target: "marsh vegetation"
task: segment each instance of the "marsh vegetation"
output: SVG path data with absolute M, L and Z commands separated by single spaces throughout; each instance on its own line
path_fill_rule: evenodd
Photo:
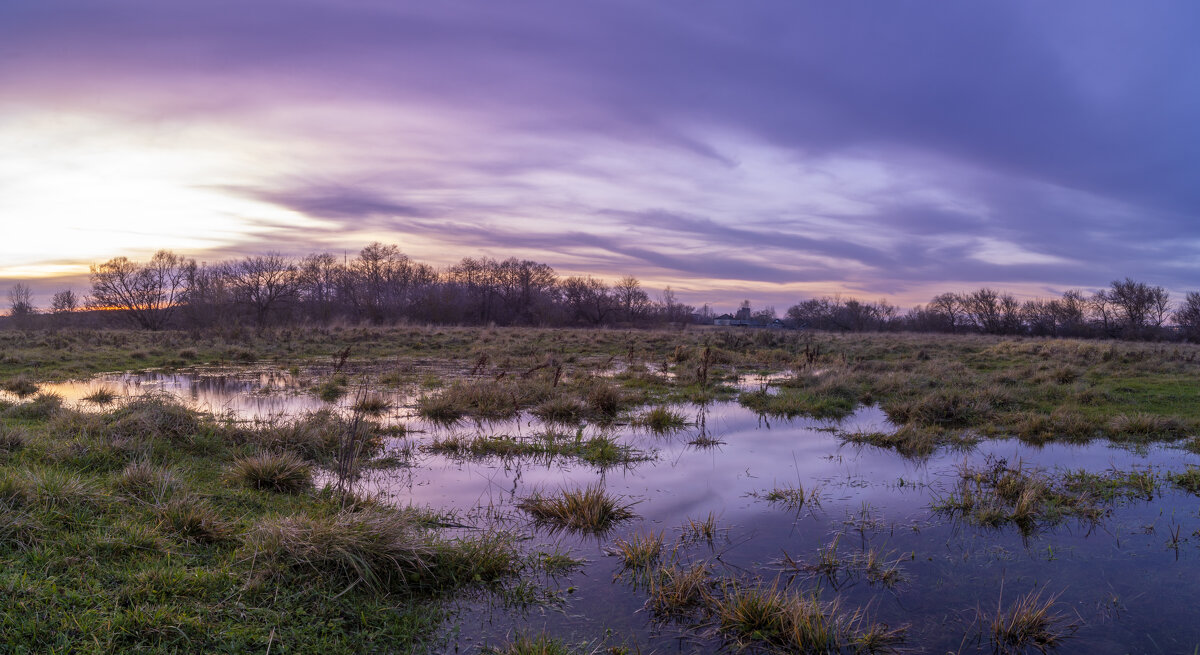
M 1146 597 L 1147 584 L 1167 584 L 1200 557 L 1200 430 L 1200 349 L 1187 345 L 964 336 L 860 335 L 718 330 L 653 331 L 350 327 L 185 333 L 96 331 L 0 332 L 0 559 L 0 593 L 17 600 L 0 620 L 4 648 L 77 652 L 294 649 L 312 643 L 325 652 L 436 650 L 461 637 L 499 652 L 648 652 L 669 643 L 765 652 L 880 652 L 914 650 L 1101 652 L 1150 648 L 1146 635 L 1188 653 L 1200 639 L 1183 608 L 1200 600 L 1188 588 Z

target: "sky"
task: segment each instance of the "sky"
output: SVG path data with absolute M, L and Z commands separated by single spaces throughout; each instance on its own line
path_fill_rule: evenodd
M 373 240 L 396 244 L 411 257 L 442 267 L 466 256 L 521 257 L 551 264 L 560 274 L 635 275 L 651 290 L 671 286 L 685 302 L 727 307 L 745 298 L 782 310 L 803 298 L 836 293 L 912 306 L 942 292 L 993 286 L 1027 297 L 1101 287 L 1125 275 L 1165 287 L 1178 296 L 1200 284 L 1200 2 L 982 1 L 971 2 L 746 0 L 410 1 L 385 0 L 3 0 L 0 4 L 0 290 L 25 280 L 43 304 L 59 288 L 86 292 L 88 266 L 122 254 L 137 259 L 164 247 L 205 262 L 269 251 L 353 253 Z

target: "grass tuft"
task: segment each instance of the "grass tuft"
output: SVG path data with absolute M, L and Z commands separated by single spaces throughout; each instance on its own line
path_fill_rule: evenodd
M 621 557 L 624 568 L 642 570 L 646 569 L 658 561 L 662 553 L 663 545 L 663 533 L 634 533 L 628 540 L 619 538 L 614 540 L 606 552 Z
M 48 419 L 62 410 L 63 402 L 61 396 L 51 393 L 41 393 L 28 401 L 14 405 L 4 411 L 4 416 L 10 418 L 35 421 Z
M 11 393 L 15 395 L 19 398 L 24 398 L 38 392 L 38 385 L 24 376 L 19 376 L 0 382 L 0 389 Z
M 344 511 L 330 517 L 317 517 L 301 514 L 261 521 L 252 528 L 246 538 L 247 547 L 257 555 L 276 560 L 292 568 L 315 571 L 324 575 L 377 589 L 394 584 L 407 584 L 409 577 L 415 578 L 429 571 L 433 550 L 421 534 L 417 522 L 410 516 L 400 512 L 366 509 L 354 512 Z
M 105 406 L 115 402 L 118 397 L 117 393 L 108 387 L 101 386 L 90 394 L 81 398 L 85 401 L 92 403 L 96 405 Z
M 116 478 L 115 486 L 118 491 L 145 501 L 156 503 L 162 502 L 173 492 L 178 489 L 180 485 L 173 473 L 168 469 L 156 466 L 145 460 L 138 460 L 127 465 Z
M 232 465 L 228 473 L 229 479 L 248 488 L 286 493 L 298 493 L 312 486 L 312 472 L 310 467 L 304 460 L 289 451 L 280 453 L 264 453 L 238 458 Z
M 622 503 L 620 499 L 607 495 L 601 487 L 593 485 L 583 489 L 563 490 L 557 494 L 549 495 L 537 492 L 519 502 L 518 506 L 533 517 L 537 522 L 557 528 L 586 533 L 602 534 L 615 526 L 636 516 L 632 510 L 634 503 Z
M 678 431 L 686 427 L 688 423 L 682 415 L 664 406 L 659 406 L 650 410 L 638 418 L 636 424 L 645 427 L 655 434 L 664 434 Z
M 221 517 L 219 513 L 204 501 L 193 496 L 178 496 L 158 508 L 159 526 L 161 530 L 175 535 L 187 541 L 204 544 L 214 544 L 233 538 L 233 530 L 231 525 Z
M 1005 653 L 1023 653 L 1033 648 L 1043 653 L 1058 646 L 1078 629 L 1078 623 L 1071 621 L 1065 614 L 1053 610 L 1058 596 L 1043 598 L 1041 593 L 1028 592 L 1005 608 L 998 605 L 994 614 L 986 615 L 982 609 L 977 609 L 978 620 L 988 626 L 991 640 L 998 651 Z

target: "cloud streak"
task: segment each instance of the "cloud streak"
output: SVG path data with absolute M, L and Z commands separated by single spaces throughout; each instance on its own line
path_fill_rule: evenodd
M 537 258 L 565 271 L 637 275 L 688 289 L 692 301 L 827 291 L 883 292 L 913 303 L 935 286 L 1004 285 L 1037 290 L 1104 285 L 1109 277 L 1130 275 L 1180 291 L 1193 288 L 1199 230 L 1200 79 L 1190 72 L 1200 48 L 1190 31 L 1200 9 L 1183 1 L 1131 7 L 1085 3 L 986 2 L 950 5 L 765 2 L 749 7 L 718 2 L 375 2 L 179 2 L 66 0 L 54 3 L 6 3 L 0 10 L 0 118 L 0 141 L 29 133 L 29 116 L 52 117 L 36 128 L 65 140 L 105 134 L 109 154 L 155 147 L 220 153 L 219 163 L 178 174 L 161 184 L 225 195 L 230 203 L 212 203 L 221 220 L 249 226 L 213 247 L 212 255 L 286 247 L 296 251 L 347 248 L 375 238 L 393 241 L 440 266 L 476 252 Z M 0 158 L 0 222 L 37 221 L 45 188 L 55 189 L 54 170 L 89 170 L 87 153 L 63 157 L 38 186 L 20 158 Z M 204 226 L 160 203 L 174 230 L 202 235 Z

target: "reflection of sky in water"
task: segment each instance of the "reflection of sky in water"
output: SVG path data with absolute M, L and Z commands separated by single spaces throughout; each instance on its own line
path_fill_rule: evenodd
M 641 529 L 665 532 L 670 541 L 686 517 L 703 518 L 713 511 L 726 531 L 713 552 L 704 544 L 687 551 L 713 562 L 719 574 L 773 578 L 784 553 L 808 562 L 841 531 L 840 552 L 848 556 L 870 546 L 900 558 L 908 580 L 893 592 L 854 578 L 834 591 L 827 581 L 802 576 L 792 584 L 800 590 L 822 589 L 826 599 L 839 595 L 848 608 L 869 606 L 874 619 L 894 625 L 911 624 L 910 645 L 923 652 L 957 651 L 976 607 L 994 608 L 1003 585 L 1005 600 L 1044 585 L 1086 624 L 1058 653 L 1191 652 L 1200 639 L 1193 612 L 1200 598 L 1199 499 L 1168 488 L 1152 502 L 1122 501 L 1099 527 L 1069 522 L 1024 539 L 1012 528 L 993 530 L 961 525 L 932 515 L 929 505 L 957 482 L 956 466 L 996 456 L 1044 468 L 1181 470 L 1200 457 L 1175 448 L 1153 447 L 1141 453 L 1105 445 L 1032 447 L 1009 440 L 985 441 L 969 452 L 940 452 L 923 461 L 905 460 L 891 451 L 842 444 L 817 421 L 765 421 L 733 403 L 717 403 L 706 411 L 688 409 L 722 445 L 710 449 L 689 445 L 698 428 L 662 438 L 625 427 L 615 428 L 625 442 L 655 455 L 654 460 L 603 471 L 569 460 L 457 461 L 416 451 L 411 468 L 366 472 L 363 489 L 385 494 L 395 502 L 470 511 L 482 506 L 525 522 L 513 503 L 531 491 L 602 482 L 608 491 L 637 501 L 638 520 L 615 531 L 617 537 Z M 540 534 L 538 540 L 559 543 L 590 562 L 582 571 L 559 581 L 561 589 L 574 588 L 562 610 L 519 611 L 467 603 L 459 617 L 464 635 L 503 636 L 518 628 L 543 629 L 576 641 L 595 639 L 609 629 L 635 637 L 645 650 L 690 652 L 707 645 L 678 640 L 680 629 L 655 625 L 641 608 L 645 595 L 614 579 L 618 563 L 602 551 L 609 540 Z M 328 406 L 307 392 L 285 371 L 248 373 L 106 375 L 91 381 L 42 385 L 73 404 L 102 386 L 124 395 L 167 392 L 199 409 L 251 418 L 289 416 Z M 526 435 L 542 428 L 526 419 L 437 429 L 411 417 L 412 394 L 394 393 L 392 419 L 405 421 L 416 443 L 449 432 Z M 820 491 L 821 505 L 796 514 L 752 496 L 789 483 Z M 848 429 L 888 428 L 880 410 L 866 407 L 842 423 Z M 1175 525 L 1186 540 L 1177 553 L 1166 545 Z M 872 520 L 860 530 L 859 515 Z

